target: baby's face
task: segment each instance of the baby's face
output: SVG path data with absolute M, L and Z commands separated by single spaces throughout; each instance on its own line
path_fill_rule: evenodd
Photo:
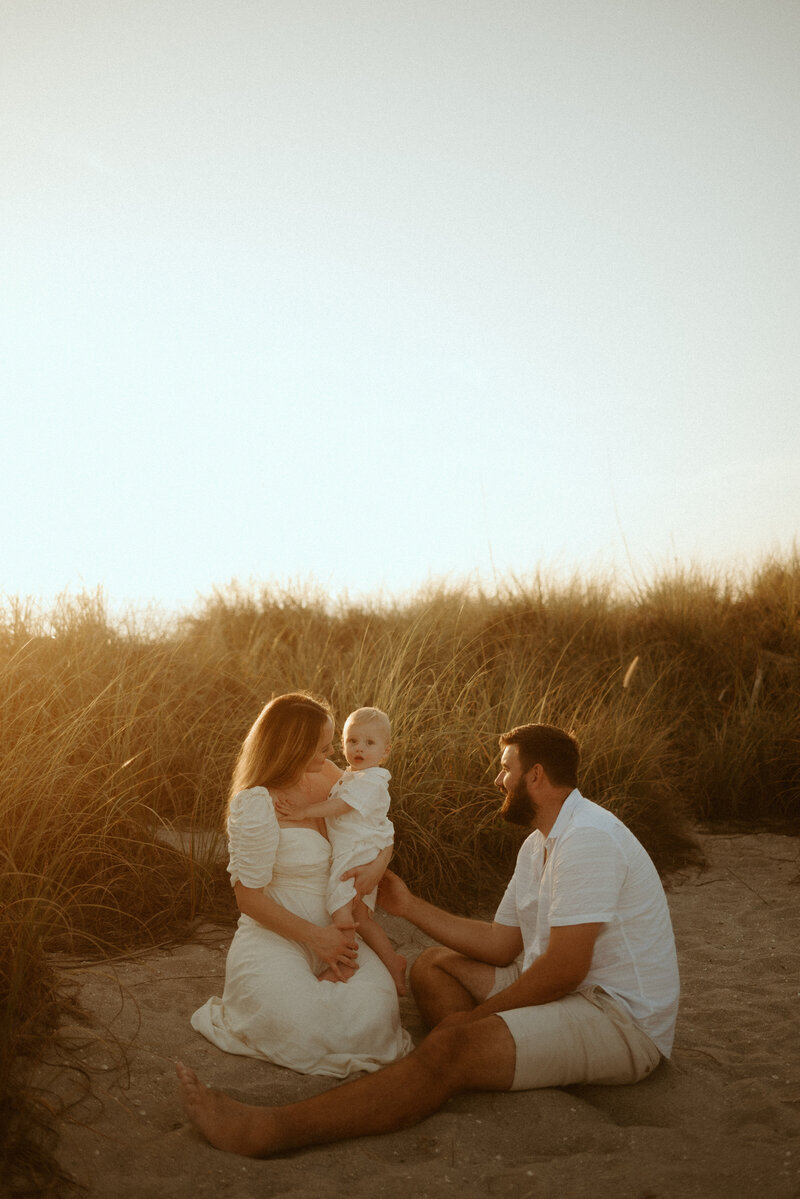
M 343 747 L 345 756 L 350 767 L 354 770 L 361 770 L 379 765 L 388 754 L 390 746 L 386 733 L 378 722 L 372 721 L 352 726 L 348 721 L 345 725 L 343 733 Z

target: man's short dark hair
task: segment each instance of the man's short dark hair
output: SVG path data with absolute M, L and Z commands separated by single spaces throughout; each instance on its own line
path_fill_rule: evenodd
M 575 738 L 556 726 L 535 723 L 518 726 L 501 735 L 499 744 L 503 747 L 513 745 L 517 746 L 521 766 L 524 774 L 538 763 L 542 766 L 550 781 L 553 785 L 576 787 L 578 782 L 579 746 Z

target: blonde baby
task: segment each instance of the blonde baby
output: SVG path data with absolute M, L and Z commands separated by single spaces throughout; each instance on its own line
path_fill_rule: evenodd
M 291 813 L 296 820 L 325 818 L 333 853 L 327 907 L 334 924 L 349 926 L 356 922 L 363 939 L 386 965 L 400 995 L 405 995 L 406 958 L 396 952 L 384 930 L 373 918 L 376 891 L 359 899 L 352 880 L 342 880 L 342 875 L 353 868 L 371 862 L 379 851 L 393 844 L 394 830 L 388 815 L 390 798 L 387 785 L 392 775 L 382 765 L 390 751 L 391 727 L 388 717 L 376 707 L 365 707 L 352 712 L 345 722 L 342 741 L 348 768 L 331 790 L 327 800 Z M 318 976 L 322 979 L 334 979 L 334 972 L 327 970 Z

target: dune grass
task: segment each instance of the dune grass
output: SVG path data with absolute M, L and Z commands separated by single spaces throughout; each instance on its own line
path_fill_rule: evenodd
M 476 589 L 433 586 L 402 603 L 330 604 L 323 593 L 230 587 L 211 594 L 194 613 L 168 622 L 139 614 L 112 623 L 99 594 L 65 598 L 49 612 L 12 599 L 0 610 L 0 1005 L 0 1163 L 7 1178 L 34 1179 L 39 1194 L 64 1185 L 52 1155 L 47 1110 L 26 1087 L 29 1064 L 56 1033 L 62 996 L 50 963 L 53 952 L 94 955 L 181 937 L 199 916 L 234 914 L 226 873 L 203 842 L 189 856 L 161 840 L 159 831 L 221 827 L 228 781 L 239 743 L 265 700 L 282 691 L 307 688 L 330 699 L 340 720 L 362 703 L 383 707 L 393 719 L 392 788 L 397 870 L 421 893 L 457 909 L 496 897 L 511 868 L 520 836 L 497 820 L 497 736 L 514 724 L 540 719 L 574 730 L 583 747 L 582 790 L 618 813 L 642 840 L 663 874 L 699 858 L 690 830 L 693 823 L 796 824 L 800 815 L 800 560 L 796 554 L 735 579 L 690 571 L 657 578 L 634 594 L 620 595 L 604 580 L 558 586 L 539 576 L 487 594 Z

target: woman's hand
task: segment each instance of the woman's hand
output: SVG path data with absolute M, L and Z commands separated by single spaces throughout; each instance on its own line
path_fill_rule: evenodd
M 352 879 L 356 890 L 357 897 L 361 898 L 375 890 L 384 874 L 390 860 L 392 851 L 391 846 L 382 850 L 372 862 L 350 869 L 341 876 L 342 880 Z
M 326 964 L 337 980 L 345 982 L 358 967 L 357 957 L 358 949 L 355 937 L 356 923 L 339 926 L 332 924 L 318 928 L 309 940 L 309 945 Z
M 409 903 L 413 896 L 406 884 L 392 871 L 387 869 L 384 874 L 379 886 L 377 899 L 381 907 L 389 914 L 399 916 L 405 916 Z

